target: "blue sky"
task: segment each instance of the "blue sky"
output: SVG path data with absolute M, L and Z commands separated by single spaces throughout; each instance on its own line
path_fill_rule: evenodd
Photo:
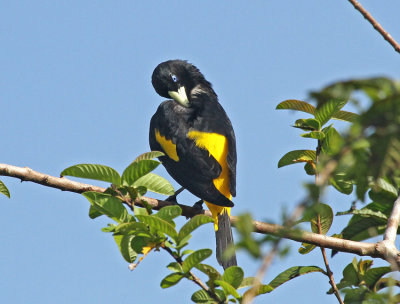
M 277 169 L 277 162 L 282 155 L 291 149 L 314 148 L 315 142 L 299 137 L 299 131 L 290 127 L 295 119 L 302 117 L 289 112 L 273 110 L 280 101 L 291 98 L 305 99 L 309 90 L 317 90 L 334 81 L 360 77 L 387 76 L 396 78 L 400 69 L 399 56 L 347 1 L 74 1 L 5 1 L 0 2 L 0 91 L 2 148 L 0 152 L 0 162 L 27 167 L 56 177 L 66 167 L 79 163 L 98 163 L 108 165 L 121 171 L 139 154 L 148 151 L 148 127 L 151 116 L 163 99 L 154 92 L 149 79 L 157 63 L 170 59 L 186 59 L 195 64 L 213 85 L 234 126 L 237 138 L 238 164 L 237 196 L 232 214 L 250 212 L 258 219 L 279 222 L 283 207 L 291 210 L 304 196 L 302 183 L 307 180 L 301 165 Z M 87 215 L 89 204 L 82 196 L 8 178 L 1 178 L 11 190 L 12 200 L 1 197 L 0 303 L 158 303 L 189 303 L 190 295 L 197 289 L 191 282 L 184 282 L 165 291 L 158 286 L 161 280 L 169 271 L 164 267 L 171 261 L 164 253 L 153 253 L 133 272 L 129 271 L 111 236 L 99 230 L 109 222 L 104 219 L 91 220 Z M 293 281 L 258 299 L 256 303 L 277 303 L 310 302 L 336 303 L 336 298 L 324 294 L 329 288 L 328 280 L 320 274 L 312 274 Z M 400 40 L 399 12 L 400 4 L 397 0 L 376 1 L 364 0 L 363 4 L 395 39 Z M 306 256 L 297 255 L 298 243 L 290 242 L 293 253 L 285 260 L 276 259 L 267 274 L 266 283 L 287 267 L 297 265 L 324 265 L 318 250 Z M 201 229 L 193 236 L 191 248 L 215 248 L 214 234 L 210 225 Z M 326 199 L 338 211 L 348 208 L 351 198 L 331 192 Z M 246 269 L 246 276 L 253 276 L 259 264 L 243 254 L 238 254 L 239 265 Z M 330 261 L 334 270 L 350 262 L 354 256 L 341 253 Z M 338 232 L 346 219 L 336 218 L 331 232 Z M 192 204 L 197 199 L 187 194 L 182 194 L 179 202 Z M 160 167 L 156 172 L 167 177 L 165 170 Z M 340 271 L 335 271 L 337 282 L 341 277 Z M 215 259 L 206 261 L 216 266 Z

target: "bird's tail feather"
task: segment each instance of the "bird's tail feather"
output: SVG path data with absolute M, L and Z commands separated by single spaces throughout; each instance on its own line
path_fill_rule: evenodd
M 231 226 L 230 218 L 228 213 L 225 207 L 222 212 L 218 216 L 218 230 L 215 231 L 216 237 L 216 254 L 218 263 L 225 269 L 231 266 L 236 266 L 237 264 L 235 252 L 227 259 L 224 258 L 223 254 L 227 248 L 234 244 Z

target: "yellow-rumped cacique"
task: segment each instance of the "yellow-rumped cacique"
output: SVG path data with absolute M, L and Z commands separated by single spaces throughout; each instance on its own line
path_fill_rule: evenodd
M 153 116 L 150 123 L 149 139 L 151 150 L 164 152 L 165 156 L 159 158 L 169 174 L 184 188 L 204 201 L 211 212 L 215 221 L 216 247 L 216 254 L 219 264 L 226 268 L 237 264 L 235 254 L 226 260 L 223 256 L 224 251 L 233 243 L 233 239 L 230 218 L 230 210 L 233 206 L 232 197 L 236 196 L 236 165 L 237 159 L 235 134 L 230 120 L 219 102 L 210 82 L 206 80 L 198 68 L 184 60 L 169 60 L 158 65 L 152 75 L 152 83 L 155 90 L 160 96 L 173 99 L 162 102 Z

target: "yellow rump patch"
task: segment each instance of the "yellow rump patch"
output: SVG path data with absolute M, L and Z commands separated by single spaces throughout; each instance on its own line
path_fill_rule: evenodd
M 177 162 L 179 159 L 178 154 L 177 156 L 176 145 L 171 141 L 173 140 L 166 139 L 166 137 L 160 134 L 159 130 L 157 129 L 155 129 L 155 134 L 156 140 L 161 146 L 164 151 L 168 156 L 170 158 Z

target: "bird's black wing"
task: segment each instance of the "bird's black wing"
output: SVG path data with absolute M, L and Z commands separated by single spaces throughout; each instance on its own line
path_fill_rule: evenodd
M 191 114 L 189 109 L 183 109 L 173 101 L 166 101 L 161 104 L 151 120 L 149 137 L 151 149 L 161 151 L 167 154 L 159 158 L 170 175 L 182 186 L 195 195 L 204 200 L 217 205 L 232 207 L 233 203 L 221 193 L 217 190 L 212 181 L 221 174 L 222 169 L 219 163 L 212 157 L 208 151 L 197 146 L 194 140 L 188 138 L 187 134 L 190 128 L 187 122 Z M 156 137 L 156 129 L 163 136 L 170 146 L 175 146 L 176 152 L 178 159 L 168 156 L 166 144 L 160 143 Z M 181 111 L 178 116 L 176 111 Z

